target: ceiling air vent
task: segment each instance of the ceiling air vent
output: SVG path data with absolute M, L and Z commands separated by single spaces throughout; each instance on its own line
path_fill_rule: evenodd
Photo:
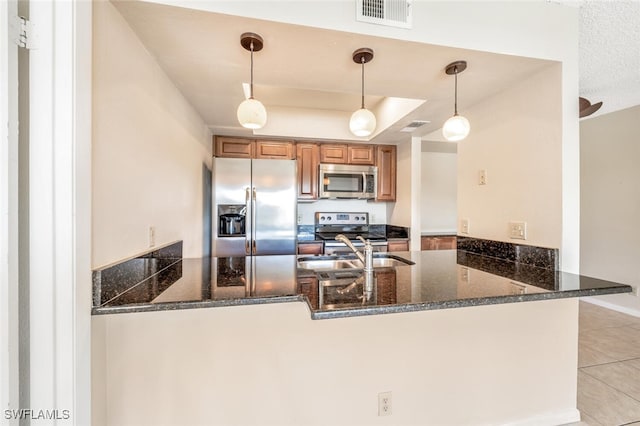
M 430 123 L 430 121 L 428 121 L 414 120 L 405 127 L 400 130 L 402 132 L 412 132 L 418 128 L 426 124 Z
M 371 23 L 404 28 L 411 28 L 412 22 L 412 15 L 411 0 L 356 0 L 356 20 L 363 22 Z

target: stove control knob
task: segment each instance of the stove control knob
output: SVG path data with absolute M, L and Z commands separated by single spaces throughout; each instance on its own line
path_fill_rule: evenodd
M 356 216 L 355 219 L 357 222 L 359 219 L 359 217 Z
M 365 218 L 364 215 L 363 217 L 362 215 L 361 220 L 363 220 L 364 222 Z
M 329 221 L 332 219 L 331 216 L 328 216 L 327 219 Z
M 324 221 L 325 219 L 324 215 L 323 217 L 322 215 L 320 218 L 321 221 Z

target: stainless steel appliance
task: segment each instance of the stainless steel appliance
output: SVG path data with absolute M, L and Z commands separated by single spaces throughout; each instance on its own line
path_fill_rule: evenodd
M 385 234 L 376 233 L 370 231 L 369 220 L 369 214 L 365 212 L 317 212 L 315 215 L 315 230 L 316 238 L 323 240 L 325 248 L 325 254 L 352 254 L 352 250 L 343 243 L 335 240 L 336 235 L 343 234 L 347 237 L 353 246 L 360 249 L 364 247 L 364 243 L 355 237 L 361 236 L 365 239 L 370 240 L 375 252 L 386 252 L 388 244 Z
M 320 164 L 319 169 L 319 198 L 375 199 L 377 190 L 377 175 L 378 171 L 376 166 L 345 165 L 335 164 Z
M 285 254 L 296 254 L 297 218 L 296 162 L 292 160 L 214 158 L 213 183 L 213 199 L 215 216 L 213 226 L 213 256 L 243 256 Z
M 245 236 L 246 209 L 246 205 L 228 205 L 224 204 L 218 206 L 219 227 L 218 228 L 220 236 Z

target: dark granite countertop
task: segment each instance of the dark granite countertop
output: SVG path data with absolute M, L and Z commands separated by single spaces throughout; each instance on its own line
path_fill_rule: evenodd
M 397 252 L 386 255 L 407 258 L 416 264 L 375 269 L 375 294 L 367 300 L 363 299 L 362 286 L 352 286 L 351 291 L 342 293 L 336 290 L 345 288 L 362 274 L 362 269 L 318 272 L 297 268 L 297 255 L 193 259 L 186 258 L 168 265 L 157 273 L 115 297 L 109 286 L 119 284 L 103 282 L 94 297 L 93 315 L 108 314 L 286 302 L 305 302 L 309 304 L 312 319 L 321 319 L 452 308 L 631 292 L 631 286 L 484 256 L 460 250 Z M 317 278 L 322 280 L 333 279 L 344 284 L 340 286 L 319 286 Z

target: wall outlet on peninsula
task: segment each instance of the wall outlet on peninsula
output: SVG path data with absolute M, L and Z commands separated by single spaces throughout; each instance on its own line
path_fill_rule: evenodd
M 378 416 L 390 416 L 392 413 L 392 391 L 384 392 L 378 394 Z
M 155 235 L 156 231 L 155 226 L 151 225 L 150 225 L 148 229 L 148 246 L 150 247 L 154 247 L 155 245 Z

